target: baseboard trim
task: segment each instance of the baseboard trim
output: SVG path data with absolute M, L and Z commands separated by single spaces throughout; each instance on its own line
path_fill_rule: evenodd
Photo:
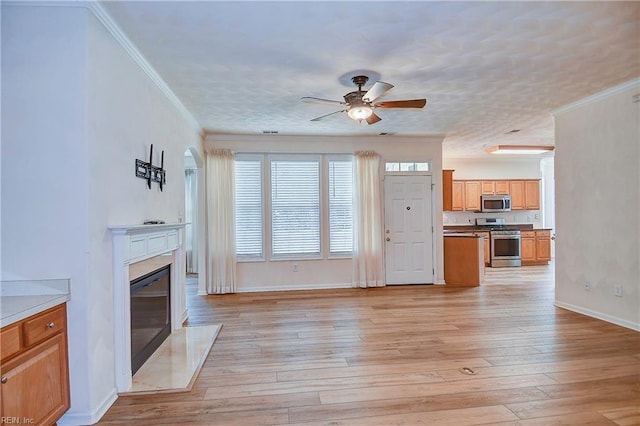
M 640 323 L 636 323 L 623 319 L 613 316 L 594 311 L 578 306 L 562 302 L 556 300 L 553 304 L 557 307 L 565 309 L 584 315 L 594 318 L 637 331 L 640 331 Z
M 58 420 L 57 424 L 60 425 L 81 426 L 86 425 L 93 425 L 99 421 L 118 398 L 117 389 L 114 387 L 111 392 L 95 410 L 89 413 L 75 412 L 68 411 Z
M 353 288 L 351 283 L 328 283 L 324 284 L 318 284 L 296 285 L 290 285 L 282 286 L 284 285 L 272 286 L 248 286 L 237 289 L 237 293 L 265 292 L 278 291 L 312 290 L 337 289 Z

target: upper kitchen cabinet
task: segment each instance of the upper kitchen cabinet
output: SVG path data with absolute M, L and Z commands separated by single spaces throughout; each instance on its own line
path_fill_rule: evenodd
M 481 207 L 481 181 L 464 181 L 464 199 L 465 205 L 464 210 L 471 211 L 479 211 Z
M 540 180 L 526 180 L 525 183 L 525 210 L 540 210 Z
M 443 211 L 460 211 L 464 210 L 464 183 L 461 181 L 453 181 L 453 174 L 454 170 L 443 170 Z
M 540 210 L 540 181 L 536 179 L 537 180 L 513 180 L 509 181 L 510 194 L 511 198 L 511 206 L 512 210 Z
M 509 180 L 481 180 L 482 190 L 482 195 L 505 195 L 509 194 Z
M 540 179 L 488 180 L 479 179 L 467 180 L 453 180 L 454 170 L 443 170 L 443 211 L 477 211 L 481 209 L 480 201 L 481 195 L 510 195 L 512 202 L 512 210 L 540 210 Z

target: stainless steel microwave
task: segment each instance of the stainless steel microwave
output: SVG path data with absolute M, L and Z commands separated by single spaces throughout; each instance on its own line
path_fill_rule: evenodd
M 511 211 L 511 199 L 510 195 L 481 195 L 481 212 L 507 212 Z

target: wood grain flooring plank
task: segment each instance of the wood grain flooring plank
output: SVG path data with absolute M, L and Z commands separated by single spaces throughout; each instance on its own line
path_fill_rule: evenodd
M 187 287 L 188 324 L 223 324 L 223 329 L 210 352 L 190 393 L 120 397 L 99 424 L 252 425 L 275 424 L 414 425 L 516 425 L 520 426 L 638 424 L 640 393 L 640 333 L 554 306 L 554 265 L 515 268 L 487 268 L 484 285 L 467 289 L 442 286 L 393 286 L 370 289 L 342 289 L 197 296 L 197 281 L 190 276 Z M 477 375 L 462 375 L 458 368 L 465 366 L 472 367 Z

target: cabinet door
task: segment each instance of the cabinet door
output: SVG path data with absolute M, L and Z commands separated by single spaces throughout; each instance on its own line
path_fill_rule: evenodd
M 495 189 L 496 191 L 495 185 L 495 181 L 482 181 L 481 184 L 481 190 L 483 195 L 491 195 L 495 194 Z
M 541 261 L 550 261 L 551 257 L 551 250 L 550 231 L 536 231 L 536 260 Z
M 481 188 L 480 181 L 465 181 L 464 191 L 465 191 L 464 197 L 465 203 L 465 210 L 470 211 L 480 211 L 480 206 Z
M 442 186 L 443 190 L 443 211 L 449 211 L 453 210 L 452 200 L 453 192 L 453 174 L 454 170 L 442 170 L 443 180 Z
M 521 232 L 521 259 L 523 263 L 530 263 L 535 262 L 536 258 L 536 243 L 535 232 Z
M 507 195 L 510 193 L 509 182 L 508 180 L 500 180 L 494 182 L 495 192 L 495 194 L 500 195 Z
M 460 211 L 464 210 L 464 181 L 453 181 L 452 186 L 452 203 L 451 210 L 456 211 Z
M 525 210 L 540 210 L 540 184 L 539 180 L 529 180 L 525 182 Z
M 61 333 L 49 339 L 2 365 L 1 372 L 3 382 L 0 387 L 1 416 L 6 417 L 18 417 L 31 419 L 33 424 L 39 425 L 52 424 L 69 408 L 69 389 L 65 334 Z
M 512 210 L 525 210 L 525 188 L 524 181 L 518 181 L 514 180 L 509 183 L 510 190 L 509 192 L 511 196 L 511 206 Z
M 484 257 L 485 265 L 489 265 L 490 263 L 490 236 L 489 232 L 484 232 L 480 231 L 482 232 L 476 232 L 475 234 L 484 236 Z

